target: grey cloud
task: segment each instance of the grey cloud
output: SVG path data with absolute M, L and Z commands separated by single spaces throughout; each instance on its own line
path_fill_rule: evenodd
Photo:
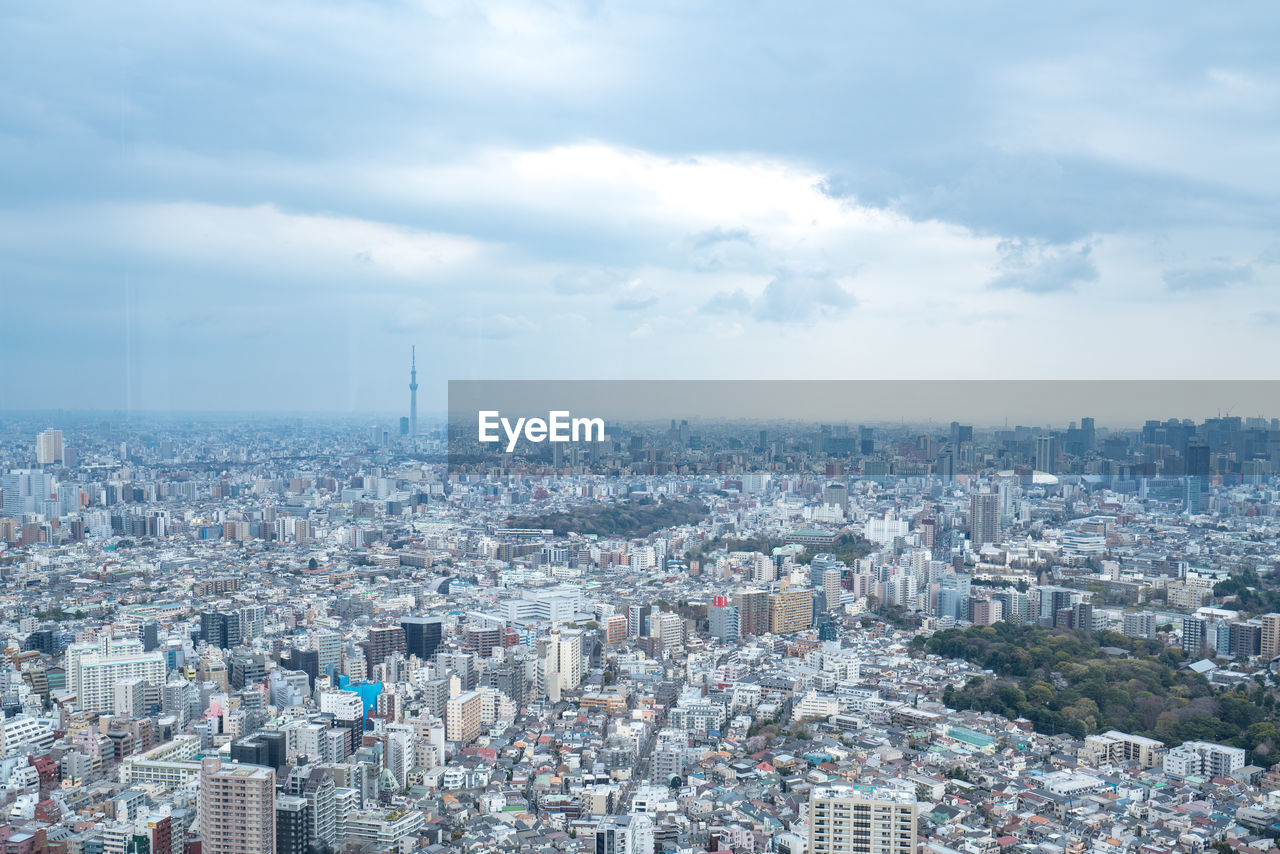
M 619 311 L 635 311 L 650 307 L 657 303 L 657 297 L 651 295 L 647 296 L 639 295 L 628 295 L 620 297 L 614 302 L 613 307 Z
M 817 319 L 820 312 L 826 316 L 840 315 L 857 306 L 856 296 L 844 288 L 829 273 L 801 274 L 786 272 L 779 274 L 769 282 L 758 297 L 753 298 L 740 289 L 730 292 L 719 292 L 703 305 L 702 312 L 713 314 L 739 314 L 751 316 L 758 321 L 783 324 L 812 322 Z
M 745 228 L 716 228 L 691 235 L 690 240 L 691 244 L 695 249 L 699 249 L 727 242 L 741 242 L 751 246 L 755 246 L 755 241 L 750 231 Z
M 1014 289 L 1039 294 L 1073 290 L 1077 284 L 1098 280 L 1099 273 L 1091 255 L 1092 246 L 1088 244 L 1055 245 L 1034 239 L 1006 239 L 999 243 L 997 250 L 1000 256 L 996 275 L 987 283 L 990 288 L 1000 290 Z
M 1233 285 L 1247 283 L 1253 279 L 1252 265 L 1232 263 L 1222 259 L 1217 259 L 1207 264 L 1167 270 L 1161 275 L 1166 286 L 1170 291 L 1200 291 L 1221 289 Z

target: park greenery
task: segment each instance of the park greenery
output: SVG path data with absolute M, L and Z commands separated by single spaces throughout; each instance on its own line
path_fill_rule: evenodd
M 914 640 L 917 647 L 942 656 L 963 659 L 993 672 L 990 676 L 973 676 L 962 688 L 946 687 L 942 700 L 950 708 L 993 712 L 1012 719 L 1026 718 L 1043 734 L 1068 734 L 1076 738 L 1113 729 L 1159 739 L 1170 747 L 1189 740 L 1201 740 L 1247 748 L 1250 761 L 1265 766 L 1280 760 L 1280 722 L 1274 685 L 1258 680 L 1229 690 L 1219 690 L 1199 674 L 1183 666 L 1183 651 L 1164 647 L 1156 640 L 1132 639 L 1116 633 L 1058 629 L 1005 623 L 947 630 Z
M 560 537 L 572 532 L 584 535 L 615 536 L 629 538 L 644 537 L 664 528 L 697 523 L 707 516 L 706 507 L 697 501 L 676 500 L 656 501 L 646 498 L 604 505 L 592 505 L 529 517 L 511 517 L 506 521 L 509 527 L 550 529 Z
M 706 540 L 690 552 L 690 558 L 701 557 L 714 551 L 735 552 L 759 552 L 769 556 L 773 550 L 787 545 L 786 539 L 765 537 L 736 538 L 729 535 Z M 847 565 L 852 565 L 854 561 L 871 553 L 875 548 L 874 544 L 853 533 L 844 533 L 830 546 L 819 547 L 809 546 L 806 551 L 798 553 L 795 559 L 797 563 L 806 564 L 811 562 L 815 554 L 830 553 Z

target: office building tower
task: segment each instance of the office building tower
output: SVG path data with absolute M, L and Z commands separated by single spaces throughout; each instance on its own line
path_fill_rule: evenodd
M 824 487 L 823 494 L 823 505 L 835 505 L 843 512 L 848 511 L 848 488 L 846 484 L 842 483 L 829 483 Z
M 1058 438 L 1051 436 L 1037 436 L 1034 466 L 1036 470 L 1051 474 L 1056 473 L 1057 469 Z
M 198 818 L 202 854 L 276 854 L 275 773 L 271 768 L 230 764 L 224 765 L 219 758 L 206 758 L 201 761 Z
M 976 547 L 1000 542 L 999 494 L 994 493 L 976 493 L 970 496 L 970 541 Z
M 201 615 L 200 639 L 211 646 L 223 649 L 229 649 L 238 646 L 241 642 L 241 619 L 238 612 L 203 611 Z
M 1081 436 L 1082 450 L 1086 452 L 1095 450 L 1096 446 L 1096 423 L 1094 417 L 1082 417 L 1081 422 Z
M 479 658 L 489 658 L 493 653 L 495 648 L 503 649 L 504 628 L 500 625 L 485 625 L 469 624 L 463 630 L 461 641 L 461 648 L 464 653 L 474 655 Z M 406 635 L 409 633 L 406 627 Z
M 408 655 L 417 657 L 424 662 L 432 660 L 438 649 L 442 638 L 442 620 L 437 617 L 417 617 L 409 616 L 401 618 L 401 625 L 403 632 L 403 651 Z
M 249 765 L 257 765 L 272 768 L 279 768 L 287 765 L 287 737 L 284 731 L 276 730 L 260 730 L 252 735 L 233 741 L 231 745 L 230 756 L 234 763 Z
M 37 463 L 41 465 L 59 465 L 63 463 L 64 457 L 62 431 L 54 429 L 48 429 L 37 435 L 36 448 Z
M 869 786 L 826 785 L 813 788 L 809 802 L 809 836 L 807 854 L 915 854 L 917 823 L 915 798 L 906 792 Z
M 951 617 L 958 621 L 966 621 L 970 619 L 971 576 L 966 573 L 950 573 L 940 577 L 939 584 L 937 612 L 939 617 Z
M 820 553 L 813 557 L 809 566 L 809 584 L 815 589 L 822 589 L 824 574 L 828 569 L 839 569 L 843 566 L 840 561 L 835 555 L 827 553 Z

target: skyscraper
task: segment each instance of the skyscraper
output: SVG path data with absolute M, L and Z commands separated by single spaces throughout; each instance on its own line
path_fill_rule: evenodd
M 1261 649 L 1260 654 L 1269 660 L 1274 658 L 1280 654 L 1280 613 L 1269 613 L 1261 616 L 1262 630 L 1261 635 Z
M 258 766 L 225 764 L 218 758 L 205 758 L 201 764 L 199 800 L 199 828 L 203 852 L 210 854 L 276 854 L 275 773 L 273 769 Z
M 54 429 L 48 429 L 38 434 L 36 445 L 37 462 L 42 465 L 62 464 L 64 457 L 62 431 Z
M 431 661 L 441 641 L 442 633 L 442 623 L 440 618 L 433 618 L 408 616 L 401 619 L 401 626 L 403 630 L 405 651 L 407 655 L 415 656 L 424 661 Z M 489 651 L 485 650 L 486 658 Z
M 416 378 L 416 346 L 411 349 L 411 381 L 409 386 L 411 393 L 409 424 L 409 433 L 410 437 L 416 437 L 417 433 L 417 397 L 418 384 Z
M 999 495 L 995 493 L 974 493 L 970 499 L 970 540 L 976 546 L 999 542 L 1000 532 L 999 505 Z
M 1038 436 L 1036 444 L 1035 466 L 1036 470 L 1048 473 L 1055 473 L 1057 466 L 1058 441 L 1056 436 Z

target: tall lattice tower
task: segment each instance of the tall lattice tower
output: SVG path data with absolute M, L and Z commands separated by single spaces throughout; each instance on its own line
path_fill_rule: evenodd
M 411 393 L 410 408 L 409 435 L 413 438 L 417 433 L 417 395 L 418 385 L 416 377 L 416 346 L 411 348 L 411 379 L 409 387 Z

